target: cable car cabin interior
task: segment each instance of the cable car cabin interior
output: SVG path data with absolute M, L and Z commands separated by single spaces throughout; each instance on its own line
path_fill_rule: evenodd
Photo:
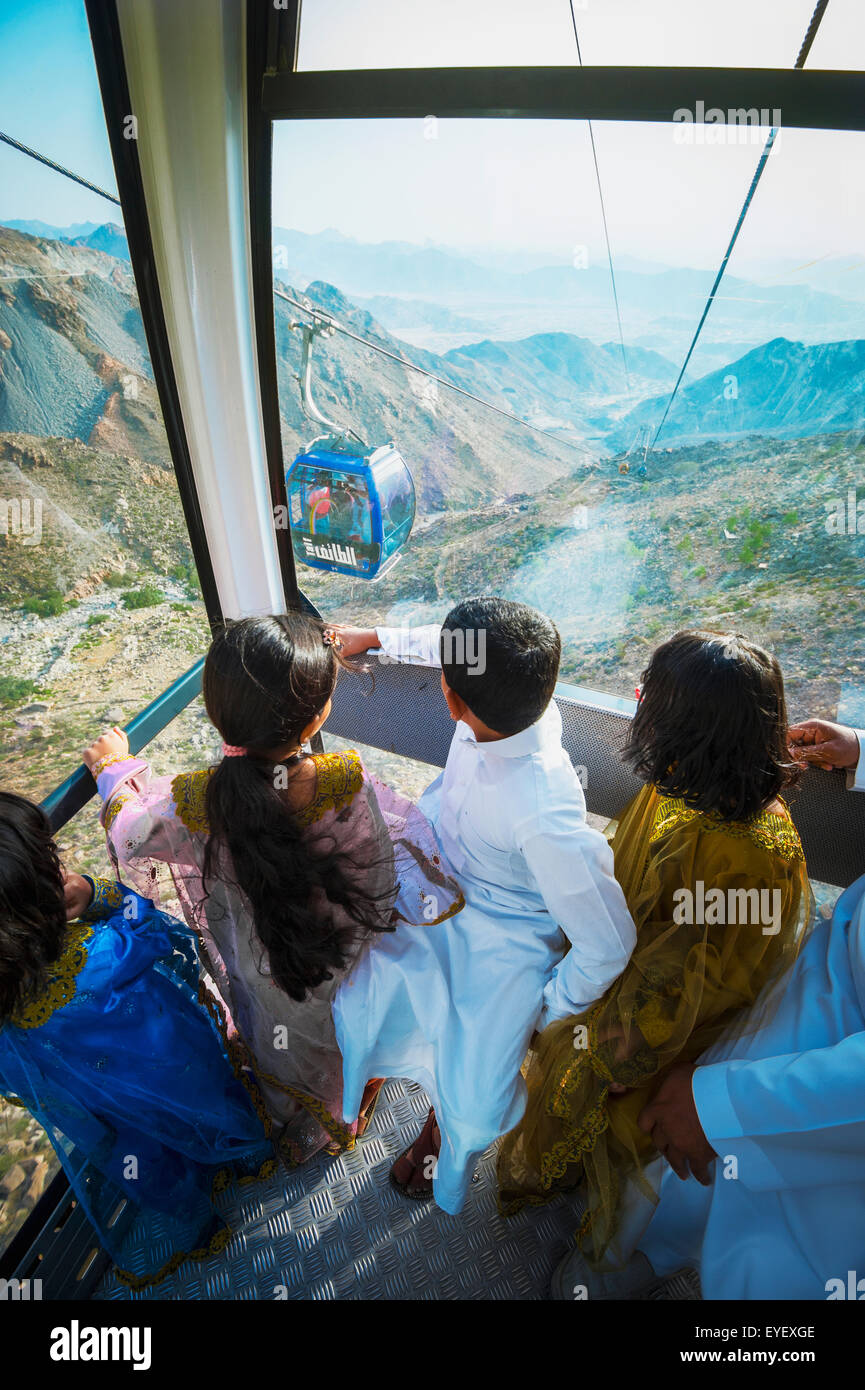
M 0 405 L 3 788 L 43 806 L 67 872 L 113 881 L 95 783 L 80 751 L 111 729 L 160 776 L 207 768 L 244 750 L 221 741 L 202 707 L 202 668 L 212 634 L 254 615 L 311 613 L 336 629 L 439 625 L 458 600 L 490 592 L 546 612 L 562 636 L 554 704 L 593 828 L 617 819 L 644 784 L 621 757 L 652 650 L 682 628 L 743 633 L 779 657 L 792 723 L 811 717 L 865 727 L 865 635 L 856 490 L 863 460 L 865 18 L 855 0 L 730 0 L 721 8 L 688 0 L 463 4 L 154 0 L 9 0 L 0 19 Z M 122 1192 L 110 1216 L 113 1257 L 101 1236 L 98 1165 L 14 1091 L 1 1052 L 0 1275 L 46 1299 L 543 1299 L 584 1215 L 580 1188 L 502 1216 L 493 1143 L 479 1158 L 460 1214 L 402 1195 L 388 1173 L 422 1128 L 431 1102 L 417 1079 L 387 1076 L 362 1139 L 226 1181 L 213 1199 L 226 1239 L 179 1260 L 171 1214 L 146 1214 Z M 314 754 L 357 748 L 368 768 L 415 802 L 446 762 L 455 724 L 428 665 L 372 657 L 366 674 L 340 673 L 327 723 L 307 743 Z M 808 766 L 789 802 L 821 919 L 864 868 L 865 797 L 848 790 L 843 772 Z M 652 1300 L 700 1300 L 700 1273 L 688 1266 L 653 1283 Z M 220 993 L 201 958 L 202 999 Z

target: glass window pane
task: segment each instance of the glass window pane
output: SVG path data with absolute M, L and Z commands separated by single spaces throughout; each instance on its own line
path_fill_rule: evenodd
M 594 123 L 625 349 L 624 362 L 586 122 L 438 121 L 432 135 L 412 121 L 294 122 L 278 125 L 275 138 L 274 231 L 276 276 L 298 303 L 325 311 L 356 338 L 336 333 L 316 346 L 312 387 L 321 409 L 374 444 L 393 439 L 415 480 L 419 514 L 398 566 L 374 585 L 301 569 L 301 582 L 323 611 L 357 622 L 434 621 L 467 592 L 498 591 L 545 608 L 563 631 L 563 680 L 630 697 L 653 646 L 681 626 L 734 627 L 775 650 L 785 669 L 792 711 L 865 720 L 859 501 L 848 502 L 862 459 L 865 299 L 863 135 L 785 129 L 776 143 L 728 269 L 655 450 L 649 451 L 768 134 L 757 127 L 725 130 L 721 140 L 694 126 Z M 300 346 L 287 324 L 303 313 L 277 299 L 277 334 L 286 455 L 293 458 L 309 436 L 295 381 Z M 289 191 L 297 179 L 318 191 L 301 209 Z M 838 636 L 844 631 L 846 676 L 839 673 Z
M 209 634 L 150 363 L 119 208 L 22 154 L 0 144 L 0 734 L 3 788 L 39 800 L 79 766 L 81 749 L 109 725 L 125 723 L 193 663 L 208 644 Z M 0 12 L 0 128 L 113 193 L 112 165 L 82 0 L 58 0 L 47 9 L 33 0 Z M 57 1167 L 48 1139 L 26 1112 L 0 1105 L 1 1246 L 18 1229 Z M 62 856 L 71 868 L 107 872 L 103 837 L 94 803 L 59 835 Z M 164 771 L 192 766 L 206 753 L 199 723 L 185 740 L 177 731 Z
M 578 62 L 568 0 L 538 0 L 529 8 L 520 0 L 441 0 L 433 6 L 426 0 L 368 0 L 362 7 L 353 0 L 303 0 L 298 61 L 299 70 L 340 70 L 412 67 L 558 65 Z M 813 0 L 726 0 L 722 9 L 690 0 L 602 0 L 573 0 L 583 61 L 586 65 L 793 67 L 813 11 Z M 865 64 L 865 35 L 859 0 L 834 0 L 822 22 L 808 65 L 829 68 L 862 68 Z
M 414 508 L 414 497 L 411 479 L 407 471 L 399 461 L 393 460 L 384 471 L 377 472 L 376 483 L 378 488 L 384 533 L 386 540 L 399 538 L 406 533 L 411 522 Z

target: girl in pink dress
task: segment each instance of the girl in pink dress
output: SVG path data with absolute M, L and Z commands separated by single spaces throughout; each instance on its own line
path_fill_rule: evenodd
M 102 818 L 111 856 L 125 880 L 157 902 L 167 887 L 199 935 L 202 966 L 228 1013 L 202 981 L 201 1001 L 220 1016 L 236 1070 L 252 1090 L 266 1124 L 281 1127 L 281 1152 L 298 1163 L 328 1145 L 334 1151 L 354 1145 L 382 1079 L 369 1083 L 360 1119 L 349 1126 L 342 1118 L 342 1062 L 331 1014 L 331 998 L 378 936 L 404 922 L 419 929 L 457 913 L 463 905 L 458 886 L 444 865 L 430 825 L 414 805 L 368 774 L 356 751 L 311 755 L 302 750 L 327 720 L 339 668 L 338 639 L 315 618 L 292 614 L 235 621 L 216 636 L 204 664 L 203 693 L 208 715 L 224 739 L 222 760 L 213 768 L 153 779 L 146 760 L 130 754 L 125 734 L 117 728 L 101 736 L 84 754 L 103 802 Z

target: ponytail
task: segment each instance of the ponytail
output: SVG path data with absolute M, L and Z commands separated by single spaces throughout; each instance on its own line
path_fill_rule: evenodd
M 217 878 L 234 880 L 249 902 L 257 936 L 268 954 L 271 977 L 291 998 L 298 1001 L 346 967 L 356 940 L 369 931 L 389 930 L 390 904 L 359 889 L 346 854 L 338 850 L 336 838 L 310 846 L 303 825 L 277 783 L 277 769 L 285 766 L 267 752 L 297 744 L 304 729 L 326 706 L 336 682 L 337 657 L 323 639 L 322 623 L 310 618 L 293 615 L 240 620 L 216 636 L 205 665 L 203 688 L 207 712 L 234 754 L 245 748 L 245 755 L 224 757 L 209 779 L 206 796 L 208 832 L 202 872 L 204 891 Z

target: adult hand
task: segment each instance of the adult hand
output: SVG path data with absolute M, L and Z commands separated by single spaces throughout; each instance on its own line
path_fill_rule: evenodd
M 113 755 L 127 755 L 129 751 L 129 745 L 127 736 L 117 725 L 101 735 L 87 748 L 83 752 L 82 756 L 85 766 L 90 769 L 105 757 Z
M 702 1185 L 711 1185 L 712 1179 L 709 1172 L 709 1164 L 716 1155 L 706 1137 L 699 1119 L 692 1089 L 692 1079 L 695 1068 L 694 1064 L 676 1064 L 666 1075 L 653 1099 L 642 1111 L 638 1119 L 639 1129 L 650 1135 L 656 1148 L 667 1160 L 680 1179 L 687 1180 L 690 1171 Z
M 860 757 L 859 740 L 854 730 L 846 726 L 819 719 L 809 719 L 789 728 L 788 736 L 791 752 L 797 761 L 828 769 L 843 769 L 855 767 Z

